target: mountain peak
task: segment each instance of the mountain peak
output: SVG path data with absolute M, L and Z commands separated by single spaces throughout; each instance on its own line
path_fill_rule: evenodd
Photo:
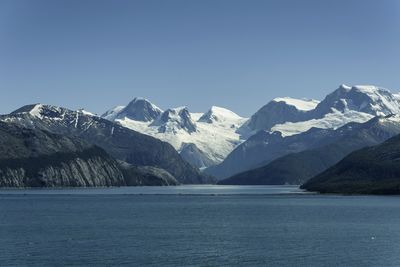
M 135 98 L 131 101 L 134 102 L 143 101 L 151 103 L 147 98 L 141 97 L 133 97 Z
M 330 113 L 334 109 L 343 112 L 347 110 L 351 110 L 370 114 L 374 116 L 380 115 L 381 116 L 400 112 L 400 102 L 397 96 L 393 94 L 387 89 L 371 85 L 357 85 L 350 87 L 342 84 L 339 88 L 330 94 L 317 106 L 316 111 L 320 116 Z
M 278 102 L 283 102 L 287 104 L 288 105 L 293 106 L 297 109 L 303 111 L 307 111 L 315 109 L 319 102 L 320 101 L 312 99 L 308 99 L 302 98 L 304 99 L 299 99 L 288 97 L 279 97 L 274 99 L 271 101 Z
M 12 112 L 11 113 L 11 114 L 28 113 L 32 115 L 32 116 L 36 116 L 36 117 L 40 116 L 40 115 L 43 105 L 39 103 L 35 104 L 31 104 L 23 106 Z
M 195 122 L 192 119 L 189 111 L 187 107 L 184 106 L 180 107 L 169 109 L 161 113 L 161 114 L 150 126 L 159 126 L 158 131 L 162 133 L 169 132 L 175 132 L 180 129 L 184 129 L 189 133 L 195 132 L 197 129 Z
M 235 123 L 239 120 L 244 119 L 238 115 L 230 110 L 221 107 L 215 106 L 213 106 L 197 120 L 200 122 L 212 123 L 215 122 L 221 122 L 232 121 L 230 122 Z
M 82 108 L 75 111 L 70 109 L 58 106 L 42 104 L 30 104 L 32 105 L 27 105 L 20 108 L 10 113 L 11 115 L 22 114 L 28 114 L 41 120 L 53 120 L 62 121 L 68 118 L 72 118 L 73 120 L 78 121 L 78 118 L 82 116 L 89 118 L 92 117 L 98 117 L 97 115 L 87 111 Z
M 126 106 L 115 106 L 115 107 L 107 111 L 103 114 L 102 113 L 101 117 L 108 120 L 113 121 L 118 115 L 125 107 Z
M 37 118 L 42 119 L 45 117 L 53 118 L 55 117 L 59 117 L 62 112 L 65 109 L 60 107 L 56 106 L 40 104 L 29 104 L 31 105 L 26 105 L 10 113 L 13 114 L 28 114 L 32 116 Z
M 379 91 L 386 92 L 390 93 L 391 92 L 387 89 L 380 87 L 379 87 L 372 85 L 356 85 L 351 88 L 353 90 L 355 90 L 364 93 L 369 94 L 379 92 Z
M 349 90 L 352 88 L 352 87 L 345 84 L 341 84 L 338 88 L 338 89 Z
M 102 117 L 109 120 L 122 119 L 126 118 L 131 120 L 147 122 L 152 121 L 158 117 L 162 112 L 160 108 L 153 104 L 148 100 L 144 98 L 140 97 L 136 97 L 130 102 L 129 102 L 127 106 L 123 107 L 124 106 L 119 106 L 112 109 L 103 114 Z
M 281 98 L 276 98 L 269 102 L 258 110 L 257 112 L 253 114 L 244 127 L 248 127 L 251 131 L 266 130 L 270 130 L 274 125 L 281 124 L 287 122 L 294 122 L 303 121 L 309 119 L 309 112 L 313 110 L 317 106 L 319 102 L 315 100 L 306 100 L 296 99 L 288 97 L 279 97 Z

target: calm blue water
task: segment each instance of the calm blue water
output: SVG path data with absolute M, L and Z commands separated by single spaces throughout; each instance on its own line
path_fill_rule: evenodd
M 35 266 L 99 266 L 121 265 L 132 266 L 305 266 L 400 266 L 400 197 L 352 196 L 324 196 L 313 194 L 304 194 L 294 187 L 236 186 L 180 186 L 176 187 L 142 187 L 99 189 L 35 190 L 0 190 L 0 266 Z

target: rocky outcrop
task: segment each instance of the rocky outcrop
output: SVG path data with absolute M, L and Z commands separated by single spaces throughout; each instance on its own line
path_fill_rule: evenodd
M 73 139 L 63 136 L 52 134 L 48 132 L 40 130 L 27 129 L 10 123 L 4 123 L 0 122 L 0 187 L 77 187 L 100 186 L 116 186 L 125 185 L 124 176 L 118 163 L 113 159 L 102 149 L 75 138 Z
M 117 163 L 113 160 L 97 154 L 99 151 L 96 149 L 92 151 L 83 151 L 85 157 L 80 157 L 79 153 L 77 154 L 65 154 L 51 155 L 44 157 L 29 158 L 23 159 L 4 160 L 0 162 L 0 187 L 86 187 L 109 186 L 118 186 L 125 185 L 124 177 Z M 65 160 L 57 160 L 58 157 L 65 158 L 70 158 Z M 87 153 L 91 154 L 89 158 Z
M 158 168 L 151 166 L 134 166 L 124 163 L 120 165 L 122 166 L 125 179 L 126 186 L 162 186 L 179 185 L 179 183 L 170 173 L 163 169 Z
M 183 129 L 189 134 L 197 131 L 196 123 L 192 120 L 191 115 L 186 107 L 179 107 L 181 108 L 169 109 L 165 111 L 154 121 L 149 125 L 158 127 L 158 132 L 160 133 L 173 132 L 177 130 Z

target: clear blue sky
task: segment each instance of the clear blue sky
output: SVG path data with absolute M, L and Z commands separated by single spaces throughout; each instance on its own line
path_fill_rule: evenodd
M 158 0 L 129 1 L 125 0 L 0 0 L 0 113 L 7 113 L 25 104 L 38 102 L 59 105 L 75 109 L 82 107 L 98 114 L 115 105 L 125 104 L 135 96 L 143 96 L 163 108 L 185 105 L 192 111 L 205 111 L 212 105 L 227 107 L 247 117 L 271 99 L 278 96 L 321 98 L 340 84 L 375 84 L 398 91 L 400 87 L 400 1 L 394 0 L 325 0 L 277 0 L 271 1 L 241 0 Z

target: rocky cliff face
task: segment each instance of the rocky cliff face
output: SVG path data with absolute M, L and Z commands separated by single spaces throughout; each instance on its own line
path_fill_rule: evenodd
M 99 186 L 116 186 L 125 185 L 124 176 L 117 162 L 106 154 L 102 149 L 88 144 L 78 139 L 71 139 L 67 137 L 53 134 L 40 130 L 27 129 L 10 123 L 4 123 L 0 122 L 0 187 L 76 187 Z
M 45 159 L 41 157 L 37 158 L 19 159 L 4 161 L 0 162 L 0 187 L 85 187 L 108 186 L 118 186 L 125 185 L 124 177 L 115 161 L 110 159 L 106 159 L 93 151 L 91 156 L 80 158 L 79 155 L 70 155 L 66 154 L 62 156 L 72 157 L 68 160 L 56 161 L 44 163 Z M 52 157 L 56 155 L 48 155 Z M 82 153 L 87 153 L 87 150 Z
M 163 169 L 158 168 L 151 166 L 127 166 L 124 164 L 123 170 L 125 178 L 126 186 L 163 186 L 178 185 L 179 183 L 170 173 Z
M 173 175 L 180 183 L 191 184 L 212 183 L 213 179 L 200 173 L 200 171 L 182 159 L 175 149 L 169 144 L 148 136 L 126 128 L 118 124 L 88 113 L 84 111 L 73 111 L 59 107 L 43 105 L 27 105 L 8 115 L 0 116 L 0 120 L 8 122 L 12 122 L 25 127 L 44 130 L 73 138 L 79 138 L 93 145 L 100 147 L 116 159 L 127 162 L 136 166 L 151 166 L 164 169 Z
M 161 133 L 171 132 L 175 132 L 181 129 L 185 130 L 188 134 L 196 132 L 197 128 L 196 124 L 191 117 L 191 115 L 186 107 L 179 107 L 181 108 L 169 109 L 165 111 L 155 120 L 151 123 L 151 127 L 152 126 L 158 127 L 158 132 Z

